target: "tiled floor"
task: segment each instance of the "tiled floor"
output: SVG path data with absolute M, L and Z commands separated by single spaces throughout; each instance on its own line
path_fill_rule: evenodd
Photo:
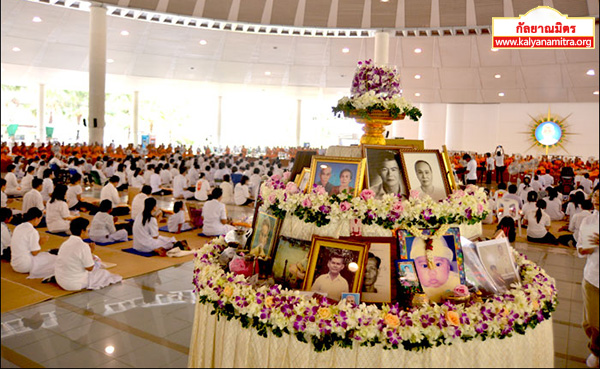
M 194 297 L 192 293 L 192 280 L 193 262 L 187 262 L 177 266 L 130 279 L 97 291 L 86 291 L 1 314 L 2 368 L 21 367 L 186 367 L 194 314 Z M 588 354 L 586 337 L 581 327 L 582 311 L 581 283 L 584 260 L 577 257 L 574 250 L 516 243 L 515 247 L 556 279 L 559 292 L 559 305 L 553 316 L 554 324 L 555 367 L 583 368 Z M 251 208 L 227 207 L 231 217 L 239 218 L 252 212 Z

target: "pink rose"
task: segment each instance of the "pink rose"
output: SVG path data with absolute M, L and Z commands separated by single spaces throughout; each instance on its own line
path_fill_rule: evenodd
M 277 174 L 275 174 L 271 176 L 271 179 L 274 181 L 279 181 L 281 180 L 281 176 Z
M 269 195 L 268 200 L 269 202 L 273 204 L 273 202 L 274 204 L 277 198 L 275 194 L 276 193 L 273 193 Z
M 340 210 L 344 212 L 349 210 L 351 208 L 351 204 L 348 202 L 346 201 L 344 201 L 340 203 Z
M 364 200 L 366 201 L 375 197 L 375 193 L 373 190 L 369 189 L 365 189 L 360 193 L 360 197 Z
M 288 182 L 286 186 L 286 191 L 291 194 L 295 194 L 300 192 L 298 186 L 293 182 Z
M 478 204 L 477 207 L 479 213 L 482 213 L 484 209 L 484 206 L 482 204 Z
M 468 288 L 464 285 L 460 284 L 456 286 L 453 291 L 456 296 L 460 297 L 464 297 L 469 295 L 470 294 Z
M 292 172 L 287 171 L 283 173 L 283 179 L 284 181 L 288 181 L 290 177 L 291 173 Z
M 392 211 L 398 213 L 402 213 L 404 210 L 404 208 L 401 202 L 402 201 L 396 201 L 392 206 Z
M 415 189 L 411 190 L 410 191 L 410 195 L 409 193 L 410 198 L 417 199 L 419 197 L 420 191 Z
M 327 192 L 324 187 L 320 185 L 316 185 L 313 189 L 313 193 L 320 195 L 327 194 Z
M 308 208 L 312 207 L 312 203 L 310 199 L 311 198 L 306 197 L 302 202 L 302 206 L 306 208 Z

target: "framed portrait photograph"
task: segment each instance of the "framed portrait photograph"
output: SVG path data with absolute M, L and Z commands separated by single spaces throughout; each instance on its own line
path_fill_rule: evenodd
M 406 230 L 402 229 L 398 229 L 396 233 L 398 241 L 400 259 L 414 261 L 416 272 L 424 292 L 428 296 L 431 301 L 440 303 L 444 292 L 453 290 L 458 284 L 465 284 L 464 260 L 460 240 L 460 232 L 458 227 L 452 227 L 442 236 L 432 241 L 433 249 L 433 264 L 430 269 L 426 256 L 426 243 L 424 239 L 417 237 Z M 423 235 L 429 235 L 436 230 L 429 229 L 422 230 Z
M 394 301 L 396 293 L 396 283 L 393 277 L 394 265 L 394 260 L 398 258 L 396 243 L 395 237 L 342 237 L 339 239 L 365 243 L 368 245 L 367 261 L 366 260 L 363 282 L 361 290 L 361 301 L 371 303 L 389 303 Z
M 359 305 L 361 301 L 361 297 L 359 293 L 342 293 L 341 299 L 344 300 L 346 300 L 348 304 L 350 304 Z
M 250 246 L 250 250 L 249 254 L 252 255 L 263 258 L 271 258 L 274 251 L 280 224 L 280 219 L 265 212 L 259 211 L 256 218 L 253 229 L 252 240 Z
M 312 240 L 306 277 L 303 284 L 303 290 L 321 293 L 326 293 L 328 298 L 339 302 L 342 293 L 360 293 L 364 276 L 368 245 L 364 243 L 317 236 L 313 236 Z
M 501 292 L 505 292 L 511 288 L 510 285 L 514 283 L 520 284 L 520 277 L 513 258 L 510 244 L 507 237 L 495 239 L 475 243 L 480 260 L 491 279 Z
M 297 175 L 295 181 L 293 182 L 297 185 L 301 192 L 307 192 L 309 179 L 310 179 L 310 168 L 303 168 L 303 170 Z
M 362 145 L 362 152 L 363 156 L 366 160 L 366 171 L 365 176 L 367 188 L 374 191 L 376 198 L 380 198 L 385 194 L 400 194 L 405 198 L 408 194 L 406 180 L 403 173 L 401 160 L 400 151 L 410 151 L 415 150 L 409 146 L 402 146 Z
M 280 236 L 276 247 L 272 270 L 275 282 L 289 289 L 301 289 L 305 277 L 308 264 L 308 259 L 311 246 L 311 242 L 282 236 Z
M 398 282 L 401 288 L 419 287 L 420 283 L 416 271 L 414 262 L 410 260 L 395 260 L 398 279 Z
M 403 172 L 406 179 L 407 191 L 419 190 L 419 197 L 424 197 L 429 196 L 435 201 L 439 201 L 445 199 L 451 192 L 446 171 L 441 153 L 436 150 L 417 150 L 413 151 L 408 151 L 400 152 L 402 163 Z
M 309 184 L 309 190 L 315 185 L 319 185 L 323 186 L 329 195 L 346 193 L 353 196 L 357 196 L 362 189 L 364 177 L 364 158 L 331 157 L 325 156 L 312 156 Z

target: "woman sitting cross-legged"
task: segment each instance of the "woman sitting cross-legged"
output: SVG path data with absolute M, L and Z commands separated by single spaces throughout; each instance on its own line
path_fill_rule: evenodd
M 172 233 L 179 233 L 187 231 L 193 228 L 190 224 L 186 223 L 185 220 L 184 206 L 183 201 L 175 201 L 173 209 L 173 214 L 169 216 L 167 221 L 168 231 Z
M 50 201 L 46 205 L 46 221 L 48 230 L 53 233 L 66 232 L 69 230 L 69 222 L 76 217 L 72 216 L 69 210 L 65 197 L 68 187 L 62 184 L 58 184 L 52 193 Z
M 182 245 L 185 249 L 189 249 L 186 241 L 178 241 L 173 237 L 166 237 L 159 235 L 158 223 L 156 219 L 152 214 L 155 212 L 156 206 L 156 199 L 149 197 L 144 202 L 144 210 L 135 218 L 133 226 L 133 248 L 138 251 L 143 252 L 155 252 L 161 256 L 166 256 L 168 250 L 176 246 Z
M 115 223 L 116 218 L 111 215 L 112 207 L 112 201 L 107 199 L 101 201 L 98 211 L 92 220 L 89 233 L 90 239 L 94 242 L 104 243 L 111 242 L 128 241 L 128 233 L 126 229 L 116 230 Z
M 542 243 L 547 243 L 555 245 L 558 245 L 558 241 L 556 237 L 547 230 L 551 224 L 550 216 L 543 210 L 546 209 L 546 204 L 545 200 L 538 200 L 536 204 L 537 208 L 535 211 L 531 211 L 526 215 L 528 224 L 527 231 L 527 239 L 529 242 Z
M 19 225 L 14 229 L 11 241 L 11 257 L 10 264 L 13 270 L 18 273 L 29 273 L 28 278 L 46 278 L 53 275 L 56 256 L 46 252 L 41 252 L 41 246 L 49 239 L 48 235 L 40 235 L 35 228 L 41 221 L 43 214 L 37 207 L 33 207 L 24 215 L 24 222 Z
M 202 210 L 202 215 L 204 219 L 202 232 L 207 236 L 217 236 L 225 234 L 231 230 L 236 228 L 229 224 L 230 222 L 227 216 L 226 207 L 221 201 L 222 199 L 222 189 L 218 187 L 212 190 L 212 192 Z
M 70 291 L 77 291 L 83 289 L 89 289 L 93 290 L 102 288 L 114 283 L 122 282 L 122 276 L 110 272 L 102 267 L 100 259 L 96 256 L 92 254 L 95 247 L 93 243 L 87 244 L 83 240 L 88 235 L 87 228 L 89 224 L 89 220 L 79 217 L 70 222 L 70 231 L 72 235 L 60 246 L 57 257 L 55 267 L 55 277 L 58 284 L 61 288 Z

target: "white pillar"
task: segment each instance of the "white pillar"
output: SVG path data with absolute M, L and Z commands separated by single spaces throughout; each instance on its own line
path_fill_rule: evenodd
M 387 65 L 389 62 L 389 40 L 390 36 L 388 32 L 382 31 L 376 31 L 375 36 L 374 65 Z
M 101 3 L 92 3 L 90 10 L 90 29 L 89 37 L 90 41 L 89 50 L 89 114 L 88 118 L 89 130 L 89 143 L 97 143 L 103 146 L 103 142 L 105 119 L 105 93 L 106 71 L 106 10 Z
M 45 84 L 39 84 L 38 116 L 39 120 L 39 131 L 38 144 L 46 141 L 46 137 L 44 121 L 45 109 L 44 111 L 45 103 Z
M 218 108 L 217 123 L 217 140 L 216 144 L 219 148 L 221 145 L 221 139 L 222 119 L 222 96 L 218 96 L 218 105 L 217 110 Z
M 464 111 L 464 105 L 460 104 L 447 104 L 446 123 L 446 128 L 445 143 L 449 151 L 450 150 L 461 150 L 463 147 L 463 133 Z
M 302 100 L 298 98 L 297 103 L 297 110 L 296 129 L 296 146 L 301 146 L 300 142 L 301 138 L 301 112 Z
M 137 147 L 139 139 L 139 114 L 139 91 L 134 91 L 133 102 L 133 143 L 135 147 Z

